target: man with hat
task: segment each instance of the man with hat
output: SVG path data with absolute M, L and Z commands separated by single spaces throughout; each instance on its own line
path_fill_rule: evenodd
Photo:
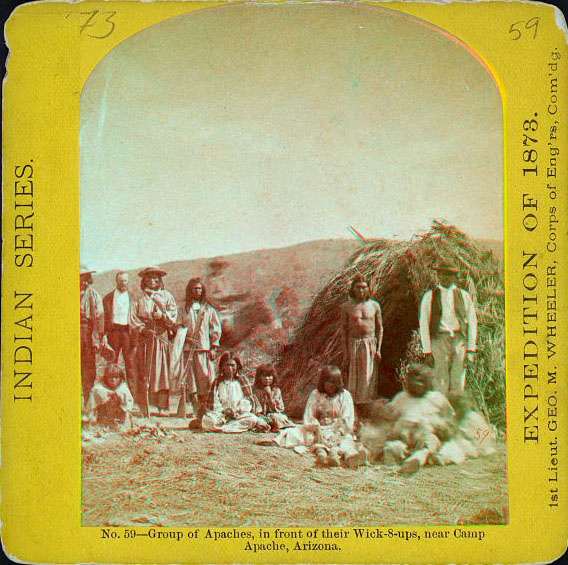
M 451 261 L 442 261 L 435 269 L 438 274 L 439 284 L 436 288 L 425 293 L 421 303 L 420 314 L 420 337 L 427 364 L 433 367 L 434 373 L 432 388 L 445 394 L 463 392 L 465 385 L 465 364 L 472 362 L 476 349 L 477 327 L 477 319 L 474 304 L 468 292 L 456 286 L 457 276 L 460 271 Z
M 137 273 L 141 280 L 140 286 L 143 294 L 131 307 L 130 318 L 130 327 L 139 336 L 137 357 L 138 371 L 137 401 L 145 417 L 149 416 L 149 404 L 157 406 L 160 415 L 167 415 L 169 407 L 169 391 L 170 387 L 169 370 L 170 355 L 168 331 L 173 329 L 177 318 L 177 306 L 174 298 L 164 287 L 162 279 L 167 273 L 157 267 L 149 267 Z
M 92 275 L 95 271 L 89 270 L 86 266 L 80 265 L 80 326 L 81 348 L 81 370 L 83 401 L 85 406 L 96 379 L 96 356 L 101 346 L 104 328 L 104 316 L 101 296 L 92 286 Z
M 236 305 L 249 297 L 248 293 L 235 293 L 231 284 L 225 275 L 226 269 L 231 265 L 227 260 L 217 258 L 210 261 L 208 264 L 209 271 L 206 277 L 205 284 L 207 288 L 208 300 L 217 313 L 221 322 L 222 330 L 225 336 L 230 336 L 234 320 L 233 319 L 237 308 Z

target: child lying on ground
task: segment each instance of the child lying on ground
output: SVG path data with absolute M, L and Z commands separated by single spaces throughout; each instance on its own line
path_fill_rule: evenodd
M 495 452 L 495 441 L 497 434 L 495 428 L 489 424 L 481 414 L 471 409 L 470 399 L 463 393 L 451 394 L 449 399 L 455 411 L 457 422 L 457 429 L 454 437 L 443 443 L 440 449 L 431 458 L 431 463 L 441 465 L 460 464 L 467 459 L 490 455 Z
M 407 384 L 407 390 L 397 394 L 389 405 L 389 411 L 394 422 L 393 428 L 384 447 L 383 455 L 385 464 L 401 464 L 400 473 L 406 475 L 410 475 L 417 472 L 427 462 L 430 455 L 438 451 L 443 441 L 447 440 L 453 435 L 455 428 L 453 408 L 442 393 L 430 390 L 431 376 L 432 372 L 430 368 L 424 365 L 414 364 L 409 368 Z
M 277 431 L 295 425 L 288 418 L 284 412 L 285 408 L 280 388 L 278 386 L 276 369 L 271 363 L 266 363 L 259 366 L 256 371 L 253 391 L 259 402 L 259 410 L 258 415 L 264 418 L 272 431 Z
M 91 425 L 95 423 L 103 426 L 114 427 L 124 424 L 131 425 L 131 415 L 134 405 L 133 397 L 124 379 L 124 371 L 117 363 L 106 366 L 102 381 L 95 384 L 91 391 L 85 411 L 84 420 Z

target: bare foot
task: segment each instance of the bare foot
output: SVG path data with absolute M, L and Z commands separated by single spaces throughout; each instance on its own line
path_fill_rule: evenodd
M 256 444 L 260 446 L 276 446 L 277 444 L 272 440 L 261 440 L 256 442 Z
M 197 418 L 193 418 L 195 419 L 190 420 L 188 424 L 188 429 L 193 430 L 197 430 L 201 429 L 201 419 Z
M 402 465 L 398 472 L 404 476 L 409 476 L 414 474 L 419 471 L 421 466 L 419 461 L 416 459 L 407 459 Z
M 346 466 L 351 469 L 355 469 L 361 466 L 368 465 L 369 451 L 364 447 L 359 449 L 358 453 L 346 459 Z
M 332 467 L 339 467 L 340 465 L 340 459 L 338 455 L 331 455 L 330 457 L 329 455 L 327 462 L 327 466 Z

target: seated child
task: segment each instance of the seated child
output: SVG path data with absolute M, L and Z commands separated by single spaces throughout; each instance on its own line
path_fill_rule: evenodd
M 306 404 L 302 426 L 284 429 L 273 441 L 283 447 L 290 447 L 295 448 L 302 445 L 314 451 L 318 465 L 338 466 L 343 458 L 347 467 L 354 468 L 367 462 L 367 452 L 365 448 L 357 445 L 353 434 L 354 418 L 354 407 L 351 395 L 343 386 L 341 370 L 334 366 L 328 366 L 321 371 L 317 388 L 311 392 Z
M 333 410 L 321 408 L 316 412 L 316 417 L 318 424 L 313 427 L 314 435 L 314 442 L 311 448 L 315 455 L 317 463 L 322 466 L 326 466 L 335 467 L 340 466 L 342 455 L 346 457 L 357 454 L 357 448 L 354 437 L 348 430 L 344 420 L 334 418 Z
M 439 465 L 460 464 L 469 458 L 475 458 L 489 455 L 495 452 L 495 442 L 497 435 L 495 428 L 487 422 L 483 415 L 471 409 L 471 402 L 468 396 L 462 393 L 450 394 L 449 400 L 455 411 L 457 422 L 457 429 L 454 437 L 443 443 L 437 453 L 432 456 L 431 462 Z
M 238 355 L 226 351 L 221 357 L 219 363 L 219 375 L 212 384 L 207 403 L 207 410 L 202 418 L 201 426 L 204 431 L 215 431 L 229 433 L 240 433 L 251 430 L 260 431 L 269 431 L 269 426 L 266 421 L 255 413 L 259 411 L 258 402 L 247 379 L 242 374 L 242 365 Z
M 129 424 L 131 415 L 134 405 L 133 398 L 127 385 L 124 379 L 124 370 L 117 364 L 110 364 L 105 369 L 102 382 L 97 382 L 92 388 L 85 411 L 85 418 L 88 423 L 96 423 L 100 425 L 111 427 L 115 427 L 120 424 Z
M 443 441 L 449 439 L 453 434 L 455 428 L 453 408 L 442 393 L 430 390 L 432 370 L 425 365 L 415 364 L 410 367 L 408 372 L 407 389 L 397 394 L 389 405 L 391 416 L 394 421 L 393 429 L 384 446 L 383 455 L 385 464 L 401 464 L 400 472 L 405 475 L 410 475 L 417 472 L 421 467 L 425 465 L 430 455 L 438 451 Z
M 258 414 L 264 418 L 270 427 L 272 431 L 277 431 L 294 425 L 284 413 L 285 408 L 280 388 L 278 386 L 276 368 L 271 363 L 266 363 L 259 366 L 256 371 L 254 385 L 254 393 L 259 402 L 259 410 Z

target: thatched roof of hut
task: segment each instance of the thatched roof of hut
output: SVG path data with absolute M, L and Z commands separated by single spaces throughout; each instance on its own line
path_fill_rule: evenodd
M 317 383 L 319 368 L 328 364 L 343 366 L 340 330 L 340 308 L 347 298 L 352 279 L 358 272 L 370 282 L 371 297 L 381 305 L 384 325 L 383 358 L 380 367 L 379 393 L 384 396 L 391 396 L 401 389 L 407 365 L 422 356 L 417 332 L 420 302 L 425 292 L 436 285 L 435 273 L 431 268 L 441 260 L 452 260 L 464 271 L 460 283 L 472 296 L 478 316 L 478 355 L 474 366 L 468 370 L 466 387 L 479 407 L 494 424 L 505 426 L 505 376 L 504 291 L 503 270 L 491 252 L 484 249 L 455 227 L 436 221 L 428 233 L 415 236 L 409 241 L 377 240 L 366 242 L 350 257 L 345 265 L 318 293 L 290 343 L 283 348 L 279 357 L 278 368 L 288 409 L 295 416 L 301 416 L 308 395 Z

